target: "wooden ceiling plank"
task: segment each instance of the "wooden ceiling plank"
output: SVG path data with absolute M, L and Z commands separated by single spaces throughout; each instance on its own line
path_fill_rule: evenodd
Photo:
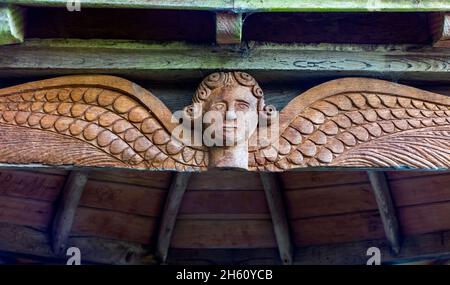
M 266 195 L 266 199 L 268 204 L 272 219 L 275 234 L 282 263 L 287 265 L 293 263 L 293 252 L 294 246 L 292 241 L 287 218 L 287 214 L 284 203 L 280 186 L 280 183 L 276 174 L 270 173 L 262 173 L 260 175 L 261 181 Z
M 450 48 L 450 13 L 432 13 L 429 17 L 429 21 L 431 33 L 433 37 L 433 46 L 437 48 Z
M 24 40 L 24 16 L 23 9 L 19 7 L 12 5 L 0 5 L 0 45 L 5 45 L 9 44 L 22 43 Z
M 318 1 L 314 0 L 286 0 L 282 1 L 276 0 L 261 0 L 257 1 L 249 0 L 212 0 L 208 1 L 194 0 L 130 0 L 126 1 L 116 0 L 83 0 L 81 7 L 92 8 L 129 8 L 152 9 L 204 10 L 222 10 L 238 12 L 329 12 L 333 11 L 346 12 L 354 12 L 361 11 L 366 12 L 389 11 L 415 12 L 420 11 L 443 11 L 450 10 L 450 3 L 446 0 L 431 0 L 427 1 L 407 0 L 380 0 L 376 1 L 358 0 L 351 0 L 347 1 L 333 0 Z M 4 0 L 1 2 L 32 6 L 61 7 L 66 7 L 68 1 L 64 0 Z
M 0 58 L 0 78 L 8 78 L 22 76 L 52 76 L 79 73 L 86 74 L 99 73 L 125 76 L 130 79 L 134 78 L 172 82 L 183 80 L 198 81 L 211 72 L 217 70 L 239 70 L 250 72 L 261 82 L 272 80 L 287 81 L 328 78 L 334 76 L 370 76 L 389 80 L 450 82 L 448 74 L 450 62 L 448 49 L 434 49 L 424 46 L 409 46 L 320 44 L 316 45 L 250 43 L 248 48 L 243 50 L 232 45 L 209 46 L 178 43 L 163 44 L 113 40 L 81 40 L 31 39 L 20 45 L 0 46 L 0 54 L 5 54 L 9 56 Z M 36 58 L 40 59 L 37 63 Z
M 62 254 L 67 244 L 77 208 L 82 194 L 88 179 L 88 174 L 83 171 L 72 171 L 69 175 L 63 190 L 61 198 L 59 202 L 58 208 L 53 220 L 52 231 L 52 245 L 53 251 L 57 254 Z
M 172 236 L 176 221 L 183 197 L 190 180 L 191 173 L 187 172 L 183 173 L 179 172 L 174 175 L 172 182 L 168 192 L 165 204 L 161 218 L 160 229 L 159 229 L 156 247 L 156 255 L 162 263 L 166 263 L 169 248 L 171 243 Z
M 243 23 L 242 18 L 242 14 L 237 13 L 221 12 L 217 12 L 216 15 L 216 42 L 219 44 L 240 44 L 242 36 L 242 25 Z
M 71 246 L 78 247 L 81 252 L 81 263 L 128 264 L 133 264 L 152 263 L 152 256 L 143 248 L 141 244 L 130 242 L 93 237 L 89 237 L 83 236 L 77 237 L 71 236 L 68 241 Z M 62 256 L 55 254 L 48 242 L 48 236 L 46 232 L 32 228 L 28 226 L 24 226 L 0 223 L 0 251 L 23 254 L 34 256 L 53 258 L 62 258 Z M 62 260 L 62 264 L 65 264 L 65 260 Z
M 400 225 L 397 217 L 395 205 L 394 205 L 391 194 L 388 181 L 385 173 L 380 171 L 368 171 L 368 176 L 372 186 L 373 191 L 378 207 L 381 218 L 384 228 L 385 234 L 391 246 L 391 248 L 394 254 L 398 254 L 401 249 L 401 238 Z

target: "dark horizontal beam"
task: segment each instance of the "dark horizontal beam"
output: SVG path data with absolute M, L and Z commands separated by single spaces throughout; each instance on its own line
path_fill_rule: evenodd
M 153 9 L 216 10 L 221 10 L 237 12 L 308 12 L 315 11 L 319 12 L 342 11 L 370 11 L 441 11 L 450 10 L 450 2 L 447 0 L 430 0 L 426 1 L 406 0 L 380 0 L 376 1 L 358 0 L 349 0 L 345 1 L 335 0 L 305 0 L 301 1 L 295 0 L 261 0 L 257 1 L 251 0 L 210 0 L 206 1 L 200 0 L 96 0 L 81 0 L 82 7 L 91 8 L 130 8 Z M 68 1 L 64 0 L 1 0 L 1 2 L 31 6 L 65 7 Z
M 450 258 L 450 232 L 441 232 L 405 237 L 402 250 L 398 255 L 394 255 L 391 250 L 389 242 L 385 239 L 379 240 L 362 241 L 340 244 L 321 245 L 305 247 L 297 247 L 295 251 L 294 264 L 303 265 L 365 265 L 371 256 L 367 256 L 367 250 L 371 247 L 378 247 L 380 251 L 381 264 L 397 264 L 428 260 L 446 259 Z M 273 249 L 205 249 L 201 250 L 195 249 L 172 249 L 168 259 L 168 264 L 244 264 L 248 265 L 259 264 L 280 264 L 279 256 L 277 251 L 274 247 Z
M 336 45 L 330 44 L 308 45 L 293 44 L 287 45 L 256 43 L 243 43 L 242 47 L 199 45 L 192 45 L 180 43 L 159 44 L 130 41 L 106 40 L 29 40 L 24 45 L 0 46 L 0 78 L 40 76 L 53 76 L 67 74 L 88 74 L 93 73 L 112 74 L 133 79 L 144 79 L 164 81 L 176 81 L 190 79 L 198 81 L 210 72 L 218 70 L 241 70 L 251 72 L 259 81 L 279 79 L 285 80 L 353 76 L 365 76 L 391 80 L 405 80 L 450 82 L 450 51 L 443 49 L 434 49 L 423 46 Z
M 135 264 L 152 263 L 155 259 L 139 244 L 124 241 L 112 240 L 94 237 L 78 237 L 72 236 L 67 240 L 67 245 L 71 247 L 79 247 L 81 255 L 81 263 L 124 264 Z M 5 252 L 22 254 L 39 257 L 59 259 L 64 258 L 64 253 L 62 256 L 55 253 L 52 249 L 48 234 L 44 231 L 24 226 L 0 223 L 0 252 Z M 61 261 L 63 265 L 66 262 Z

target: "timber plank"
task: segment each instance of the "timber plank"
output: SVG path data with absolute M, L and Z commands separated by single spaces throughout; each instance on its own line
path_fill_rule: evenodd
M 79 247 L 82 253 L 82 264 L 93 262 L 97 263 L 120 264 L 138 264 L 143 262 L 142 258 L 149 253 L 139 244 L 121 241 L 117 241 L 105 239 L 84 237 L 69 237 L 68 245 Z M 51 249 L 47 233 L 29 227 L 0 223 L 0 249 L 4 252 L 21 254 L 47 258 L 54 258 L 54 262 L 61 257 L 56 256 Z M 65 264 L 65 259 L 55 263 Z
M 225 220 L 211 220 L 207 221 L 199 220 L 179 220 L 176 225 L 174 231 L 171 246 L 173 248 L 245 248 L 276 247 L 276 242 L 271 221 L 269 220 L 248 221 L 242 220 L 235 221 Z
M 449 60 L 448 51 L 444 49 L 431 49 L 425 46 L 335 45 L 312 45 L 292 44 L 288 45 L 257 43 L 252 43 L 247 50 L 225 47 L 190 45 L 175 43 L 163 44 L 110 40 L 29 40 L 19 46 L 0 46 L 0 53 L 9 55 L 0 59 L 0 77 L 9 78 L 20 76 L 50 76 L 79 73 L 90 74 L 94 73 L 113 74 L 119 76 L 170 82 L 185 80 L 199 80 L 206 74 L 216 70 L 241 70 L 251 73 L 260 82 L 275 79 L 287 81 L 349 76 L 367 76 L 390 80 L 414 80 L 426 82 L 434 81 L 448 82 Z M 38 62 L 33 59 L 40 58 Z
M 366 172 L 362 171 L 307 171 L 303 172 L 287 172 L 279 173 L 283 184 L 283 188 L 286 192 L 292 190 L 314 188 L 347 184 L 354 183 L 368 183 L 368 178 Z
M 159 171 L 155 172 L 149 171 L 134 171 L 118 169 L 113 171 L 95 170 L 90 171 L 89 175 L 90 180 L 106 181 L 111 182 L 124 183 L 142 186 L 164 190 L 168 189 L 172 175 L 172 173 L 168 171 Z
M 0 222 L 10 223 L 20 225 L 31 226 L 42 229 L 46 229 L 50 226 L 54 211 L 55 210 L 53 204 L 44 201 L 26 200 L 18 198 L 8 197 L 1 197 L 0 202 Z
M 75 217 L 71 235 L 74 236 L 85 236 L 100 237 L 112 239 L 123 240 L 145 244 L 151 244 L 154 240 L 154 235 L 156 228 L 156 220 L 150 217 L 146 217 L 116 212 L 94 209 L 83 207 L 79 207 Z
M 296 191 L 289 191 L 285 192 L 285 200 L 287 205 L 288 215 L 290 219 L 295 219 L 311 217 L 329 216 L 333 215 L 372 210 L 376 210 L 377 206 L 372 192 L 370 184 L 366 183 L 361 184 L 341 185 L 310 189 L 304 189 Z
M 66 177 L 57 175 L 51 175 L 40 173 L 36 173 L 28 171 L 0 170 L 0 195 L 5 196 L 29 198 L 39 200 L 47 201 L 51 202 L 55 201 L 58 197 L 62 188 L 64 185 Z
M 161 209 L 167 192 L 164 190 L 126 184 L 98 181 L 92 180 L 87 183 L 83 194 L 80 201 L 80 206 L 121 212 L 146 216 L 156 217 L 160 215 Z
M 317 1 L 313 0 L 303 1 L 299 2 L 295 0 L 277 1 L 279 0 L 262 0 L 258 1 L 244 0 L 215 0 L 211 1 L 187 0 L 171 0 L 167 1 L 157 0 L 131 0 L 127 1 L 107 0 L 90 0 L 82 2 L 85 7 L 132 8 L 159 9 L 214 10 L 228 10 L 244 12 L 258 12 L 289 11 L 312 11 L 319 12 L 342 11 L 437 11 L 441 11 L 450 10 L 450 4 L 444 0 L 417 1 L 411 0 L 402 0 L 398 1 L 384 0 L 380 0 L 376 2 L 368 2 L 364 0 L 352 0 L 343 2 L 338 0 Z M 28 6 L 45 6 L 66 7 L 66 0 L 3 0 L 6 3 L 18 4 Z
M 210 171 L 202 173 L 194 173 L 191 178 L 188 187 L 188 191 L 193 190 L 258 190 L 262 189 L 262 185 L 258 173 L 254 173 L 234 171 Z
M 424 176 L 411 179 L 406 179 L 390 181 L 391 192 L 395 203 L 397 207 L 410 206 L 414 205 L 438 202 L 450 201 L 450 175 L 438 175 L 432 176 Z
M 180 211 L 180 215 L 188 215 L 207 216 L 220 214 L 224 216 L 229 215 L 234 218 L 242 215 L 251 214 L 267 216 L 269 212 L 265 196 L 263 191 L 245 190 L 238 191 L 232 190 L 202 190 L 198 191 L 188 190 L 184 196 Z

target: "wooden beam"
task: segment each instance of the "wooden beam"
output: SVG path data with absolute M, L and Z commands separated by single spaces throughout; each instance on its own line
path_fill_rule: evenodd
M 354 12 L 359 11 L 365 12 L 378 11 L 409 11 L 413 12 L 422 11 L 441 11 L 450 10 L 450 3 L 446 0 L 429 0 L 425 1 L 407 0 L 379 0 L 375 1 L 359 0 L 350 0 L 346 1 L 334 0 L 323 0 L 325 1 L 307 0 L 300 1 L 296 0 L 261 0 L 257 1 L 251 0 L 212 0 L 208 1 L 194 0 L 131 0 L 127 1 L 109 0 L 82 0 L 82 7 L 91 8 L 132 8 L 155 9 L 204 10 L 225 10 L 237 12 L 311 12 L 350 11 Z M 1 2 L 32 6 L 66 7 L 67 0 L 4 0 Z
M 20 43 L 24 41 L 24 16 L 23 9 L 19 7 L 12 5 L 0 5 L 0 45 L 4 45 L 11 44 Z
M 293 260 L 293 251 L 294 247 L 289 229 L 289 225 L 283 199 L 279 181 L 277 178 L 276 174 L 270 173 L 260 173 L 261 180 L 265 193 L 272 219 L 275 235 L 277 241 L 279 253 L 283 264 L 292 264 Z
M 450 48 L 450 13 L 432 13 L 429 17 L 430 28 L 433 38 L 433 46 L 439 48 Z
M 396 213 L 396 209 L 391 196 L 389 185 L 387 178 L 384 172 L 380 171 L 368 171 L 368 176 L 375 196 L 379 211 L 383 224 L 385 233 L 394 254 L 399 254 L 401 247 L 401 237 L 399 221 L 398 221 Z
M 217 12 L 216 15 L 216 42 L 219 44 L 240 44 L 242 36 L 242 14 L 225 12 Z
M 167 258 L 168 253 L 171 242 L 172 234 L 175 226 L 176 220 L 181 204 L 185 191 L 188 185 L 191 174 L 187 172 L 183 173 L 180 172 L 175 174 L 171 185 L 168 192 L 164 209 L 161 218 L 161 222 L 157 240 L 156 251 L 156 255 L 162 263 L 165 263 Z
M 405 237 L 401 253 L 394 255 L 391 250 L 389 244 L 385 239 L 379 240 L 356 241 L 348 243 L 319 245 L 304 247 L 296 247 L 295 254 L 294 264 L 299 265 L 365 265 L 371 256 L 367 256 L 367 250 L 371 247 L 376 247 L 380 249 L 381 264 L 397 264 L 411 262 L 421 260 L 432 260 L 450 258 L 450 231 L 438 232 Z M 279 258 L 277 249 L 172 249 L 168 259 L 169 264 L 178 264 L 182 265 L 191 264 L 229 264 L 262 265 L 279 264 Z
M 92 73 L 113 74 L 131 79 L 136 78 L 171 82 L 183 80 L 201 80 L 205 75 L 217 70 L 240 70 L 249 72 L 261 82 L 268 80 L 300 80 L 350 76 L 364 76 L 385 79 L 428 81 L 450 82 L 450 52 L 446 49 L 431 49 L 423 46 L 345 45 L 321 44 L 317 45 L 249 43 L 248 49 L 244 50 L 234 46 L 207 46 L 178 43 L 161 44 L 145 43 L 115 40 L 27 40 L 24 44 L 12 46 L 0 46 L 0 54 L 9 54 L 0 58 L 0 78 L 11 78 L 21 76 L 52 76 L 66 74 L 88 74 Z
M 76 237 L 74 236 L 69 238 L 68 242 L 71 246 L 79 248 L 81 253 L 81 263 L 124 264 L 152 264 L 154 259 L 145 248 L 140 244 L 130 242 L 93 237 L 82 236 Z M 65 264 L 66 255 L 58 255 L 54 253 L 48 241 L 48 236 L 47 232 L 24 226 L 0 223 L 0 251 L 13 253 L 17 253 L 35 256 L 60 259 L 63 258 L 62 264 Z
M 280 12 L 354 12 L 363 11 L 367 12 L 386 11 L 409 11 L 413 12 L 422 11 L 449 10 L 450 2 L 445 0 L 416 1 L 414 0 L 378 0 L 374 1 L 360 0 L 343 1 L 335 0 L 323 0 L 319 1 L 315 0 L 305 0 L 301 1 L 295 0 L 262 0 L 258 1 L 248 0 L 234 0 L 234 6 L 236 10 L 249 11 Z
M 52 247 L 55 254 L 63 254 L 67 244 L 77 208 L 88 178 L 88 173 L 81 171 L 71 171 L 65 184 L 57 210 L 53 220 L 52 231 Z

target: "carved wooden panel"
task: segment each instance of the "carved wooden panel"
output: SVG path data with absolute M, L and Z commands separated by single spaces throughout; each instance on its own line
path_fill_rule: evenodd
M 382 167 L 436 169 L 450 167 L 450 97 L 380 80 L 360 78 L 348 78 L 331 81 L 313 88 L 296 97 L 280 112 L 265 104 L 263 92 L 254 78 L 243 72 L 221 72 L 212 74 L 202 81 L 193 97 L 193 105 L 186 107 L 175 121 L 170 110 L 150 92 L 125 79 L 109 76 L 67 76 L 24 84 L 0 90 L 0 162 L 4 164 L 110 167 L 196 171 L 211 168 L 235 168 L 265 171 L 278 171 L 306 167 Z M 195 126 L 200 126 L 200 143 L 183 139 L 199 134 Z M 212 121 L 204 120 L 212 110 L 220 115 Z M 212 131 L 213 143 L 206 142 L 205 134 Z M 183 136 L 173 135 L 181 128 Z

